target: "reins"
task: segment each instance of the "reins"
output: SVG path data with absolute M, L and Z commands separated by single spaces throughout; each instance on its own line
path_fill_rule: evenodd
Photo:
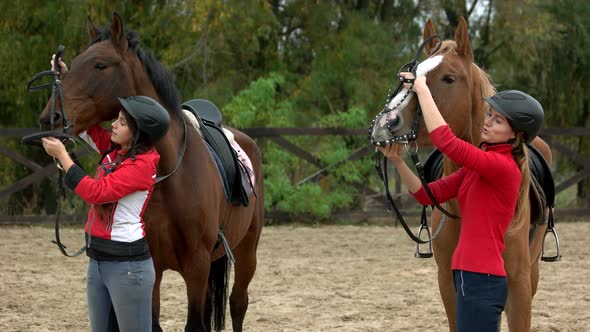
M 50 131 L 42 131 L 25 136 L 21 139 L 23 143 L 31 145 L 42 146 L 41 139 L 47 137 L 55 137 L 59 139 L 63 142 L 67 140 L 71 141 L 75 143 L 75 137 L 67 133 L 67 130 L 71 128 L 68 124 L 67 118 L 64 109 L 63 94 L 60 77 L 60 71 L 59 60 L 64 50 L 64 46 L 59 45 L 54 58 L 54 66 L 51 70 L 47 70 L 37 73 L 27 82 L 26 86 L 27 92 L 35 92 L 45 90 L 51 88 L 50 107 L 49 121 L 50 127 Z M 85 245 L 72 254 L 66 251 L 67 247 L 61 241 L 59 229 L 61 213 L 61 200 L 65 195 L 62 168 L 61 164 L 54 158 L 54 161 L 58 170 L 58 187 L 55 226 L 55 239 L 50 242 L 56 244 L 62 254 L 68 257 L 77 257 L 87 250 Z M 59 98 L 63 125 L 63 131 L 55 131 L 56 107 L 56 99 Z M 46 76 L 52 77 L 52 82 L 33 86 L 33 83 Z M 70 155 L 75 164 L 80 164 L 76 155 L 73 151 Z
M 180 150 L 178 154 L 178 158 L 174 169 L 169 173 L 166 175 L 157 177 L 154 183 L 158 183 L 166 179 L 176 173 L 183 159 L 186 150 L 187 142 L 187 126 L 186 121 L 183 116 L 182 118 L 181 116 L 183 123 L 183 128 L 184 134 L 183 143 Z

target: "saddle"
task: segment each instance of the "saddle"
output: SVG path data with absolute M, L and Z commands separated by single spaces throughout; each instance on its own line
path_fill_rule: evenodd
M 529 192 L 531 207 L 531 225 L 543 224 L 546 218 L 545 211 L 545 207 L 553 207 L 555 202 L 555 183 L 550 168 L 542 154 L 532 145 L 527 144 L 529 153 L 528 156 L 529 167 L 531 172 L 531 180 Z M 443 155 L 438 149 L 434 149 L 428 157 L 424 165 L 424 171 L 427 182 L 432 182 L 442 177 L 443 171 Z
M 226 198 L 229 202 L 248 206 L 249 202 L 249 195 L 252 191 L 246 171 L 239 161 L 237 154 L 223 131 L 222 124 L 222 115 L 216 105 L 209 101 L 204 99 L 193 99 L 182 104 L 182 108 L 192 113 L 197 120 L 204 139 L 216 163 L 222 179 L 224 191 Z

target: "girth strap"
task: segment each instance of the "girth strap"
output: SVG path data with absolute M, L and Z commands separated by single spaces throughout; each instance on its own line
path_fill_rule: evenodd
M 235 258 L 233 254 L 230 246 L 227 240 L 224 235 L 223 231 L 223 227 L 220 227 L 218 231 L 218 238 L 213 250 L 214 251 L 218 248 L 220 244 L 223 244 L 224 249 L 230 264 L 234 264 L 235 262 Z

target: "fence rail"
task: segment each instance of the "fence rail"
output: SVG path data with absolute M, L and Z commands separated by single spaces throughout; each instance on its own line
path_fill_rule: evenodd
M 319 169 L 300 180 L 297 184 L 314 181 L 328 173 L 330 168 L 335 166 L 335 164 L 323 167 L 320 159 L 304 148 L 290 142 L 284 136 L 352 136 L 367 135 L 366 129 L 335 128 L 244 128 L 243 132 L 256 139 L 267 139 L 300 158 L 317 167 Z M 548 142 L 554 152 L 559 152 L 561 157 L 568 158 L 577 165 L 578 172 L 556 184 L 556 193 L 561 192 L 585 179 L 590 177 L 590 162 L 589 158 L 578 153 L 555 138 L 561 136 L 590 137 L 590 128 L 577 127 L 569 128 L 552 127 L 543 129 L 539 135 Z M 39 182 L 45 178 L 54 176 L 57 170 L 54 164 L 41 165 L 27 158 L 20 153 L 0 143 L 0 154 L 30 169 L 32 173 L 18 180 L 6 187 L 0 189 L 0 199 L 3 199 L 32 185 Z M 32 224 L 53 221 L 55 217 L 50 215 L 16 216 L 0 215 L 0 224 Z M 368 211 L 345 211 L 337 215 L 355 220 L 361 220 L 373 217 L 387 217 L 391 215 L 382 207 Z M 557 207 L 555 213 L 558 218 L 590 219 L 590 208 L 563 208 Z M 0 138 L 18 138 L 39 130 L 34 128 L 0 128 Z M 351 153 L 346 159 L 341 161 L 360 159 L 373 151 L 369 145 L 363 145 Z M 397 184 L 394 193 L 398 196 L 404 196 L 400 192 L 401 187 Z M 380 194 L 364 188 L 371 196 L 380 196 Z M 409 208 L 406 214 L 413 215 L 419 213 Z

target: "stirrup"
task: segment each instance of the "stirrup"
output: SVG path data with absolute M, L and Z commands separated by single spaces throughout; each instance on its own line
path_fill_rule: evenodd
M 433 257 L 432 247 L 432 243 L 428 241 L 427 246 L 427 250 L 423 252 L 420 249 L 420 243 L 416 243 L 416 248 L 415 257 L 418 258 L 429 258 Z M 431 238 L 431 234 L 427 224 L 421 224 L 419 228 L 418 234 L 418 238 L 422 239 L 421 238 L 422 231 L 426 231 L 427 239 L 430 240 Z
M 548 227 L 546 230 L 543 240 L 543 242 L 541 260 L 545 262 L 554 262 L 559 261 L 561 260 L 560 249 L 559 239 L 556 230 L 552 227 Z M 552 234 L 556 245 L 556 255 L 552 256 L 546 256 L 545 253 L 545 245 L 546 239 L 548 234 Z
M 420 227 L 419 225 L 418 236 L 417 234 L 418 239 L 422 240 L 422 232 L 425 231 L 427 236 L 426 242 L 427 240 L 428 249 L 423 252 L 420 249 L 420 244 L 417 240 L 415 256 L 417 258 L 430 258 L 433 256 L 432 249 L 432 242 L 431 244 L 432 239 L 430 231 L 428 225 L 426 215 L 426 206 L 423 206 L 422 209 Z

